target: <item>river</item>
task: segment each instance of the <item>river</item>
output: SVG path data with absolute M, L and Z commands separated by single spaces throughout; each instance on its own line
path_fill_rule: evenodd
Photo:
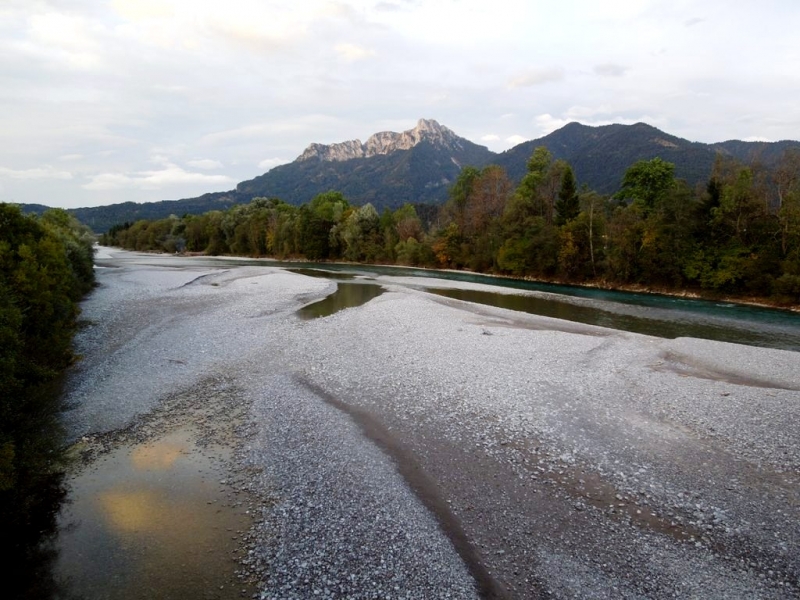
M 82 460 L 68 478 L 72 496 L 63 512 L 57 575 L 76 594 L 95 599 L 124 588 L 131 597 L 151 597 L 161 591 L 200 597 L 376 597 L 454 598 L 799 597 L 800 560 L 792 550 L 800 537 L 800 394 L 797 314 L 665 297 L 546 286 L 457 273 L 356 266 L 143 255 L 105 249 L 98 259 L 99 286 L 83 305 L 88 325 L 75 341 L 84 357 L 69 376 L 64 424 Z

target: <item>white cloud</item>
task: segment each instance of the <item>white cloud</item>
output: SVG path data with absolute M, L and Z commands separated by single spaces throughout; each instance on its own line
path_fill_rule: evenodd
M 44 14 L 33 14 L 28 21 L 28 43 L 21 44 L 20 48 L 33 55 L 38 55 L 49 60 L 74 69 L 83 70 L 95 69 L 102 64 L 101 46 L 97 38 L 105 30 L 102 26 L 86 18 L 54 12 L 48 12 Z
M 531 87 L 559 81 L 563 80 L 565 76 L 564 69 L 559 67 L 552 68 L 532 69 L 520 73 L 511 78 L 508 84 L 509 88 L 514 89 L 524 87 Z
M 621 65 L 610 63 L 605 63 L 603 64 L 595 65 L 592 70 L 598 75 L 602 77 L 621 77 L 628 71 L 627 67 Z
M 757 5 L 707 0 L 700 11 L 690 2 L 667 3 L 644 0 L 583 3 L 577 11 L 570 3 L 540 5 L 524 0 L 443 0 L 439 2 L 416 0 L 225 0 L 0 0 L 0 166 L 6 193 L 23 202 L 51 201 L 76 206 L 100 201 L 92 189 L 117 189 L 110 202 L 155 200 L 192 195 L 252 177 L 301 152 L 311 142 L 330 143 L 413 127 L 419 117 L 430 117 L 495 150 L 551 132 L 573 120 L 589 125 L 643 121 L 680 136 L 708 142 L 730 139 L 800 139 L 800 82 L 792 69 L 800 60 L 800 50 L 793 36 L 800 27 L 800 14 L 788 0 L 767 11 Z M 738 48 L 734 70 L 727 49 Z M 570 36 L 558 25 L 570 22 Z
M 505 138 L 505 141 L 509 144 L 513 146 L 517 145 L 526 141 L 529 139 L 517 134 Z
M 230 177 L 223 175 L 210 175 L 186 171 L 175 164 L 166 164 L 163 169 L 137 172 L 130 175 L 118 173 L 104 173 L 93 176 L 90 182 L 82 186 L 85 190 L 100 191 L 129 188 L 134 188 L 146 190 L 156 190 L 178 185 L 195 184 L 202 184 L 210 186 L 218 186 L 222 184 L 230 184 L 234 182 Z
M 539 115 L 534 119 L 534 123 L 538 129 L 538 133 L 537 137 L 546 135 L 564 126 L 573 120 L 568 118 L 557 118 L 548 113 Z
M 323 133 L 342 123 L 337 118 L 322 114 L 307 114 L 302 116 L 288 116 L 283 119 L 264 122 L 258 122 L 205 135 L 201 138 L 200 143 L 204 145 L 214 146 L 254 140 L 268 140 L 273 137 L 291 135 L 303 140 L 298 144 L 298 151 L 313 141 L 320 141 L 326 143 L 343 141 L 338 139 L 325 140 Z
M 92 191 L 102 191 L 122 189 L 132 185 L 132 179 L 126 175 L 110 173 L 105 173 L 93 176 L 90 182 L 82 186 L 84 189 Z
M 174 15 L 174 10 L 168 2 L 157 0 L 112 0 L 111 5 L 119 14 L 129 20 L 136 21 L 148 20 L 158 18 L 170 17 Z
M 287 160 L 279 158 L 268 158 L 263 160 L 258 163 L 258 167 L 263 170 L 268 171 L 275 167 L 288 162 Z
M 204 170 L 213 170 L 223 168 L 224 165 L 219 161 L 211 159 L 198 159 L 194 160 L 187 161 L 187 165 L 194 168 Z
M 342 43 L 336 45 L 334 48 L 338 56 L 343 60 L 349 62 L 353 62 L 362 60 L 376 56 L 376 51 L 357 45 L 349 43 Z
M 66 171 L 56 170 L 49 166 L 44 167 L 19 170 L 4 167 L 0 167 L 0 178 L 23 180 L 57 179 L 64 180 L 68 180 L 73 178 L 72 174 Z

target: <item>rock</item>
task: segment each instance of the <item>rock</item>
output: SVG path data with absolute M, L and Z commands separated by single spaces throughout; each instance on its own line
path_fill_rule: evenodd
M 439 146 L 461 148 L 461 139 L 453 131 L 433 120 L 420 119 L 416 127 L 401 133 L 387 131 L 374 134 L 363 144 L 358 139 L 328 145 L 316 143 L 312 143 L 296 160 L 297 162 L 315 159 L 325 162 L 344 161 L 356 158 L 367 158 L 378 155 L 384 155 L 400 150 L 408 150 L 424 141 Z

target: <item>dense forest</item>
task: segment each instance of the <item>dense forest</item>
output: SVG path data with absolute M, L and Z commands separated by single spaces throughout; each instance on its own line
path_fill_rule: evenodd
M 520 183 L 515 187 L 502 166 L 465 167 L 449 191 L 449 200 L 439 208 L 409 205 L 379 214 L 372 205 L 354 206 L 338 191 L 327 192 L 298 207 L 272 198 L 260 198 L 226 210 L 117 225 L 103 236 L 102 243 L 143 251 L 190 252 L 383 263 L 459 269 L 554 281 L 672 291 L 694 291 L 704 295 L 767 298 L 782 304 L 800 304 L 800 152 L 789 149 L 773 167 L 743 163 L 719 154 L 707 181 L 694 187 L 675 176 L 675 165 L 660 158 L 637 161 L 626 170 L 616 195 L 602 195 L 577 182 L 569 162 L 555 159 L 544 145 L 534 149 Z
M 4 565 L 10 576 L 5 585 L 12 588 L 12 597 L 20 586 L 31 597 L 44 597 L 43 588 L 51 584 L 45 567 L 49 552 L 40 543 L 42 537 L 55 532 L 56 511 L 63 496 L 60 430 L 58 424 L 60 374 L 74 359 L 71 344 L 78 317 L 78 301 L 93 287 L 93 234 L 63 210 L 53 209 L 38 217 L 24 216 L 16 206 L 0 203 L 0 521 L 6 546 Z

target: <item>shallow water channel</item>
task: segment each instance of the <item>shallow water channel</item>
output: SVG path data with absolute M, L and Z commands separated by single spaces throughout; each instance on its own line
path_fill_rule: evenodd
M 303 268 L 290 268 L 295 273 L 338 281 L 338 290 L 323 300 L 305 307 L 297 313 L 303 319 L 327 316 L 339 310 L 364 304 L 383 291 L 378 285 L 365 283 L 380 275 L 413 277 L 419 280 L 417 287 L 431 293 L 454 299 L 582 323 L 666 338 L 690 337 L 795 351 L 800 351 L 800 314 L 778 309 L 662 295 L 626 292 L 531 282 L 467 273 L 413 269 L 398 267 L 310 264 Z M 507 293 L 437 285 L 433 278 L 448 281 L 485 284 L 520 291 Z M 359 282 L 343 283 L 358 278 Z
M 68 597 L 129 599 L 140 598 L 173 598 L 222 599 L 248 597 L 253 591 L 235 578 L 237 538 L 249 528 L 251 521 L 243 504 L 237 501 L 223 480 L 222 462 L 230 458 L 230 450 L 218 445 L 198 446 L 192 427 L 181 427 L 143 444 L 118 446 L 72 476 L 69 481 L 70 501 L 62 511 L 56 575 Z
M 383 293 L 383 288 L 376 284 L 362 283 L 338 282 L 336 291 L 323 299 L 305 306 L 298 310 L 297 314 L 301 319 L 306 320 L 329 316 L 341 310 L 362 305 Z
M 800 313 L 764 307 L 651 293 L 642 293 L 505 278 L 460 271 L 446 271 L 395 266 L 334 263 L 309 263 L 243 260 L 234 258 L 212 259 L 205 258 L 176 264 L 196 266 L 244 265 L 251 266 L 279 267 L 302 274 L 338 280 L 359 278 L 367 280 L 385 276 L 418 279 L 417 288 L 474 302 L 611 328 L 665 337 L 691 337 L 796 351 L 800 351 Z M 518 290 L 524 294 L 489 294 L 463 289 L 443 292 L 435 279 L 450 281 L 483 284 Z

